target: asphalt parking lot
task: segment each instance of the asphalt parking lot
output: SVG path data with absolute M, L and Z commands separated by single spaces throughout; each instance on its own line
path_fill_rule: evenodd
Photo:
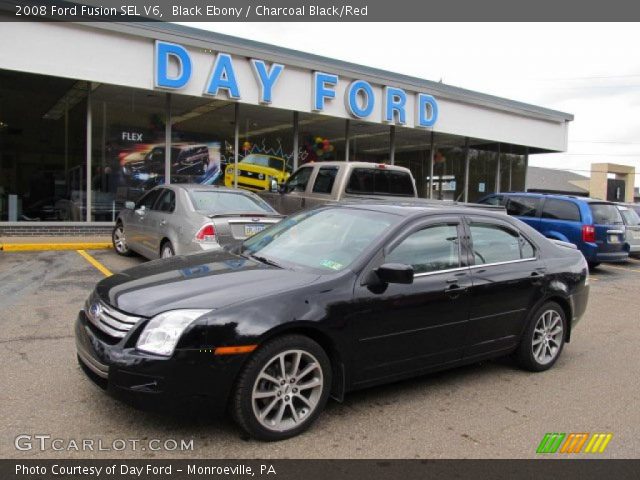
M 640 458 L 640 409 L 637 404 L 640 392 L 640 261 L 600 267 L 593 272 L 589 309 L 554 369 L 537 375 L 519 370 L 507 359 L 479 364 L 350 394 L 342 405 L 333 401 L 312 429 L 298 438 L 269 444 L 246 439 L 231 421 L 216 421 L 194 416 L 185 418 L 140 411 L 112 399 L 86 378 L 77 364 L 72 323 L 94 285 L 105 275 L 76 251 L 0 253 L 0 375 L 1 433 L 0 456 L 4 458 L 182 458 L 532 458 L 545 432 L 609 432 L 614 435 L 605 453 L 598 456 L 608 458 Z M 78 452 L 72 449 L 18 451 L 14 445 L 15 437 L 22 434 L 33 435 L 43 434 L 68 440 L 95 439 L 110 447 L 116 439 L 193 439 L 193 451 L 107 450 Z M 141 258 L 123 258 L 106 249 L 87 252 L 112 273 L 143 262 Z

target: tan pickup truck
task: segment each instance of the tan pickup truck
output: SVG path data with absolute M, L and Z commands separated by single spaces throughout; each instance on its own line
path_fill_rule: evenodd
M 365 162 L 330 161 L 305 164 L 296 170 L 285 183 L 279 185 L 272 179 L 270 191 L 256 192 L 279 212 L 286 215 L 322 204 L 333 203 L 359 198 L 381 198 L 392 199 L 417 197 L 415 182 L 409 170 L 403 167 Z

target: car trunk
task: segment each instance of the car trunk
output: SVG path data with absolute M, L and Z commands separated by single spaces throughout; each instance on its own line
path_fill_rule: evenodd
M 249 237 L 280 221 L 282 217 L 278 215 L 263 214 L 251 212 L 247 213 L 218 214 L 207 216 L 213 224 L 218 242 L 222 245 L 232 244 L 244 240 Z

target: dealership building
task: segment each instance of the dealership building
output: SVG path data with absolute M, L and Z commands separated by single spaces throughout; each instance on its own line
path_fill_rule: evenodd
M 108 231 L 125 200 L 133 200 L 158 183 L 194 182 L 208 184 L 219 182 L 220 168 L 255 153 L 281 158 L 289 171 L 309 161 L 340 160 L 397 164 L 411 169 L 420 197 L 472 201 L 492 192 L 524 190 L 529 155 L 566 150 L 568 127 L 573 115 L 439 83 L 239 38 L 168 23 L 52 23 L 2 22 L 0 57 L 0 236 L 98 234 Z

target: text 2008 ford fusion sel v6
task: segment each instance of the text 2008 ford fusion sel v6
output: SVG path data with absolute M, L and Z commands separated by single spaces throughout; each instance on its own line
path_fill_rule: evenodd
M 146 400 L 197 397 L 219 412 L 230 411 L 240 426 L 257 439 L 276 440 L 293 436 L 307 429 L 321 412 L 329 396 L 340 399 L 349 391 L 511 353 L 523 368 L 534 371 L 546 370 L 556 362 L 575 325 L 585 311 L 588 297 L 588 270 L 583 255 L 571 245 L 550 241 L 522 222 L 501 213 L 470 208 L 374 203 L 328 206 L 294 215 L 249 239 L 231 251 L 211 252 L 150 262 L 100 281 L 76 322 L 77 353 L 84 372 L 111 391 Z

